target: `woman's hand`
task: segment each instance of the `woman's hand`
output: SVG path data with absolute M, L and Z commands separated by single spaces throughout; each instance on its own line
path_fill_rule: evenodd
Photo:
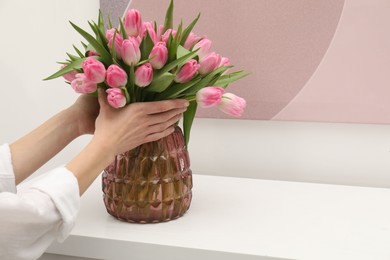
M 96 120 L 94 136 L 88 145 L 70 162 L 66 166 L 78 179 L 80 194 L 83 194 L 85 191 L 94 180 L 112 161 L 116 155 L 132 149 L 144 143 L 154 141 L 171 134 L 174 130 L 174 125 L 180 118 L 182 114 L 187 108 L 189 104 L 187 100 L 172 100 L 153 102 L 143 102 L 131 104 L 119 109 L 112 108 L 107 102 L 106 95 L 103 90 L 99 90 L 99 97 L 100 111 Z
M 104 140 L 110 147 L 115 155 L 134 148 L 142 144 L 160 139 L 168 135 L 174 131 L 174 124 L 180 120 L 183 112 L 187 109 L 188 101 L 184 100 L 172 100 L 152 102 L 143 102 L 130 104 L 123 108 L 119 109 L 112 108 L 108 103 L 104 92 L 100 90 L 99 95 L 100 112 L 96 122 L 96 130 L 94 138 Z
M 70 108 L 73 112 L 75 118 L 75 122 L 77 125 L 76 130 L 78 131 L 77 135 L 80 136 L 86 134 L 93 134 L 95 130 L 95 121 L 99 113 L 99 103 L 96 97 L 90 95 L 84 94 L 79 97 L 76 101 Z

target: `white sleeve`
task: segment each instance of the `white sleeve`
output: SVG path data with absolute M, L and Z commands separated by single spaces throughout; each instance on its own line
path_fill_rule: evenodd
M 14 174 L 12 164 L 10 149 L 8 144 L 5 144 L 0 146 L 0 192 L 4 192 L 4 191 L 16 193 L 15 177 Z
M 62 241 L 68 236 L 75 223 L 75 221 L 79 208 L 80 200 L 77 180 L 73 174 L 64 167 L 59 167 L 33 180 L 29 186 L 15 194 L 12 190 L 4 192 L 0 192 L 0 259 L 4 260 L 31 259 L 37 259 L 50 245 L 55 239 Z M 0 178 L 0 182 L 6 183 L 5 178 Z M 0 152 L 0 159 L 4 154 Z M 0 162 L 0 170 L 1 166 L 4 162 Z

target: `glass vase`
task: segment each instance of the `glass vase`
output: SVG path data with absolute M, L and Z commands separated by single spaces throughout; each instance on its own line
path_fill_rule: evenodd
M 157 223 L 172 220 L 180 217 L 189 209 L 192 197 L 192 172 L 190 168 L 190 161 L 188 152 L 185 145 L 183 134 L 180 127 L 176 126 L 174 132 L 170 135 L 157 141 L 152 142 L 141 145 L 123 154 L 117 155 L 115 159 L 104 171 L 102 177 L 102 185 L 104 202 L 108 213 L 118 219 L 124 221 L 138 223 Z

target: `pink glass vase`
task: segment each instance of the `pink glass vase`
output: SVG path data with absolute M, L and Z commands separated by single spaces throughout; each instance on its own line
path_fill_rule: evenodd
M 140 223 L 154 223 L 172 220 L 180 217 L 189 209 L 192 197 L 192 172 L 190 168 L 190 163 L 188 151 L 187 151 L 181 129 L 177 126 L 172 134 L 160 140 L 153 142 L 144 144 L 123 154 L 117 155 L 115 159 L 104 171 L 102 177 L 104 198 L 104 202 L 108 213 L 118 219 L 129 222 Z

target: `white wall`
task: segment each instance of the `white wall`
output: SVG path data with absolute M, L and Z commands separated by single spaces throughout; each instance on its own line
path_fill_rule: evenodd
M 307 181 L 385 187 L 390 187 L 390 125 L 369 125 L 347 124 L 231 120 L 195 119 L 190 146 L 193 173 L 200 174 L 223 175 L 298 181 Z M 1 0 L 0 5 L 0 23 L 2 27 L 2 39 L 0 43 L 0 73 L 1 77 L 0 116 L 2 120 L 0 130 L 0 143 L 11 142 L 32 129 L 55 113 L 71 104 L 77 97 L 73 90 L 60 79 L 45 82 L 41 80 L 58 69 L 55 62 L 65 59 L 65 51 L 72 52 L 71 44 L 80 42 L 81 38 L 68 22 L 70 20 L 87 29 L 87 20 L 96 19 L 99 6 L 98 0 L 68 1 L 38 0 L 32 1 L 10 0 Z M 37 172 L 40 173 L 70 160 L 90 138 L 86 137 L 77 140 L 53 160 Z

